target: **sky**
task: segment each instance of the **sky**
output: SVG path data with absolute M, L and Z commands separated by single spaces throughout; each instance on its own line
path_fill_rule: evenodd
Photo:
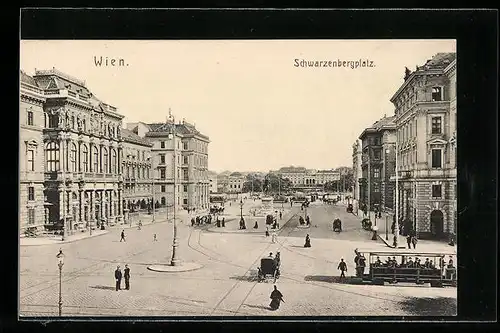
M 456 52 L 456 40 L 192 40 L 148 41 L 126 40 L 121 41 L 101 40 L 21 40 L 20 68 L 32 76 L 36 70 L 55 68 L 84 81 L 92 93 L 104 102 L 117 107 L 119 113 L 125 116 L 123 123 L 142 121 L 146 123 L 165 121 L 170 107 L 176 119 L 194 123 L 199 131 L 210 137 L 209 151 L 209 169 L 215 171 L 268 171 L 291 165 L 317 169 L 330 169 L 342 166 L 352 166 L 352 146 L 363 130 L 385 115 L 390 116 L 395 112 L 390 99 L 403 82 L 405 67 L 413 70 L 438 52 Z M 374 67 L 334 67 L 333 62 L 339 61 L 365 61 Z M 333 61 L 326 67 L 295 67 L 299 61 Z M 110 59 L 123 59 L 124 66 L 104 66 L 106 57 Z M 101 66 L 95 64 L 102 56 L 103 61 Z

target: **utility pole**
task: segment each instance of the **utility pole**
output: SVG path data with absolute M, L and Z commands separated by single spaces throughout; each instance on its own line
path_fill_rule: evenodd
M 176 128 L 175 119 L 172 115 L 169 108 L 169 115 L 172 120 L 172 132 L 173 154 L 173 194 L 174 198 L 173 209 L 173 246 L 172 251 L 171 266 L 177 266 L 180 264 L 180 260 L 177 257 L 178 242 L 177 235 L 177 231 L 176 208 L 176 188 L 177 184 L 176 179 L 177 170 L 176 163 L 177 158 L 176 153 Z
M 370 149 L 371 149 L 369 145 L 368 148 L 368 186 L 367 190 L 368 204 L 368 217 L 371 222 L 371 166 Z
M 394 238 L 394 244 L 393 244 L 396 248 L 398 247 L 399 239 L 399 197 L 398 166 L 398 140 L 396 137 L 395 150 L 395 167 L 396 171 L 395 174 L 395 179 L 396 185 L 395 183 L 396 191 L 396 205 L 395 209 L 396 215 L 395 223 Z

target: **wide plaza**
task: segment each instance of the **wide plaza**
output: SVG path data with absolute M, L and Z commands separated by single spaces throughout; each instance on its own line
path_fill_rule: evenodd
M 402 285 L 375 286 L 340 283 L 337 265 L 342 257 L 348 264 L 348 275 L 354 275 L 354 248 L 389 249 L 382 240 L 372 240 L 372 233 L 361 228 L 360 217 L 347 213 L 344 205 L 329 205 L 318 202 L 312 203 L 307 212 L 311 219 L 311 226 L 307 229 L 299 227 L 297 218 L 305 213 L 299 206 L 275 205 L 283 214 L 276 243 L 272 243 L 271 237 L 265 237 L 263 219 L 251 216 L 250 211 L 257 202 L 247 199 L 243 209 L 248 229 L 239 231 L 238 223 L 240 208 L 237 202 L 225 207 L 226 228 L 217 228 L 214 224 L 192 227 L 189 216 L 184 215 L 178 220 L 179 256 L 183 262 L 195 262 L 203 266 L 197 270 L 175 273 L 155 272 L 148 270 L 148 266 L 169 263 L 172 249 L 173 222 L 158 218 L 156 222 L 146 224 L 139 230 L 135 227 L 125 229 L 126 242 L 120 242 L 120 234 L 123 228 L 119 226 L 104 233 L 66 243 L 41 244 L 29 246 L 21 242 L 20 255 L 20 316 L 58 316 L 59 276 L 56 255 L 61 248 L 65 255 L 62 277 L 62 316 L 332 316 L 369 316 L 456 315 L 457 288 L 432 288 L 428 286 Z M 258 283 L 256 277 L 261 258 L 277 251 L 281 253 L 281 276 L 275 284 L 284 295 L 284 302 L 278 311 L 269 311 L 269 296 L 273 288 L 273 280 Z M 131 290 L 115 291 L 114 271 L 119 264 L 122 269 L 127 263 L 131 270 Z M 451 251 L 447 244 L 422 241 L 418 245 L 420 251 Z M 343 221 L 343 233 L 332 232 L 331 222 L 338 217 Z M 303 248 L 305 235 L 310 234 L 312 248 Z M 259 226 L 257 230 L 253 228 L 256 220 Z M 158 241 L 153 240 L 155 233 Z

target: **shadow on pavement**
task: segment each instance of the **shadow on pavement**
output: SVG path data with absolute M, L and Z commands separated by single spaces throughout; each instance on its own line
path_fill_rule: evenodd
M 422 316 L 457 316 L 457 299 L 444 297 L 430 298 L 414 297 L 416 298 L 410 298 L 404 301 L 400 302 L 403 309 L 417 315 Z
M 291 245 L 288 247 L 302 248 L 306 248 L 302 245 L 303 246 L 298 245 Z
M 333 276 L 313 275 L 306 275 L 304 279 L 305 281 L 322 282 L 332 283 L 347 284 L 362 284 L 360 278 L 350 277 L 340 278 L 340 276 Z
M 231 276 L 230 279 L 240 281 L 250 282 L 254 282 L 257 281 L 258 278 L 256 273 L 254 274 L 239 276 Z
M 271 311 L 271 308 L 269 306 L 255 305 L 244 304 L 243 306 L 250 308 L 254 308 L 258 309 L 267 310 Z
M 107 286 L 98 285 L 94 286 L 90 286 L 90 288 L 96 289 L 107 290 L 113 290 L 114 292 L 115 288 L 116 287 Z

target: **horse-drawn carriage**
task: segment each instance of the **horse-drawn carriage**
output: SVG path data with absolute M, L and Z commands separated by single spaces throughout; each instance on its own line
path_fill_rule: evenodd
M 347 209 L 346 207 L 346 212 L 349 213 L 353 213 L 353 204 L 348 204 Z
M 341 232 L 342 230 L 342 224 L 341 220 L 337 218 L 333 222 L 333 231 L 336 232 Z
M 361 221 L 362 227 L 364 230 L 368 230 L 368 231 L 372 229 L 372 223 L 370 219 L 369 218 L 365 218 Z
M 279 258 L 266 257 L 261 259 L 261 264 L 259 268 L 258 269 L 258 282 L 267 281 L 267 278 L 273 278 L 275 283 L 278 278 L 279 278 L 280 274 L 280 263 Z

